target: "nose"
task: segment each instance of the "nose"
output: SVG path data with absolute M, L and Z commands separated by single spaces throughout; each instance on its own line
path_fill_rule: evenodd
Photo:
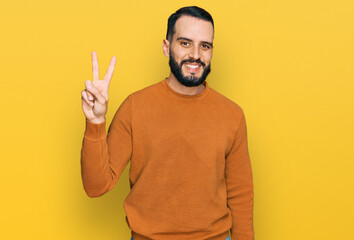
M 190 54 L 189 52 L 189 57 L 194 59 L 195 60 L 196 60 L 200 58 L 200 50 L 198 46 L 193 46 L 191 49 Z

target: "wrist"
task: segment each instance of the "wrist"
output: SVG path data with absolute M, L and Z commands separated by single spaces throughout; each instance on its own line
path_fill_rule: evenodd
M 106 118 L 105 120 L 105 117 L 101 118 L 97 118 L 91 119 L 86 119 L 92 123 L 96 124 L 100 124 L 104 122 L 105 122 Z

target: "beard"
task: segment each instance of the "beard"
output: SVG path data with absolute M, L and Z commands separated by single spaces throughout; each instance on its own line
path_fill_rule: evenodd
M 195 60 L 194 59 L 182 60 L 180 64 L 178 64 L 173 55 L 171 49 L 170 50 L 170 55 L 169 64 L 171 71 L 179 82 L 183 85 L 189 87 L 197 86 L 203 83 L 206 79 L 211 70 L 210 63 L 206 67 L 206 64 L 199 59 Z M 198 78 L 196 76 L 192 76 L 195 74 L 193 72 L 191 76 L 187 76 L 183 75 L 182 71 L 182 67 L 184 63 L 188 63 L 186 62 L 191 63 L 195 62 L 202 65 L 203 69 L 202 75 Z

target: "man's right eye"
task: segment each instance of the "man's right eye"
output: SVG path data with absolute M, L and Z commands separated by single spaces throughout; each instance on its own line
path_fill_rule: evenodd
M 182 41 L 181 44 L 183 46 L 188 46 L 190 44 L 188 42 Z

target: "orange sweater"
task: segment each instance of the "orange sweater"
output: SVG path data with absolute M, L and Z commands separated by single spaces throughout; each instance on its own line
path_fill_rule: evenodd
M 231 228 L 231 239 L 236 240 L 250 240 L 254 239 L 253 220 L 253 186 L 252 173 L 247 144 L 247 135 L 245 118 L 242 109 L 235 103 L 215 91 L 204 82 L 206 88 L 198 95 L 185 95 L 174 91 L 165 79 L 157 83 L 128 95 L 115 114 L 107 134 L 105 130 L 106 123 L 94 124 L 86 119 L 86 130 L 84 135 L 81 153 L 81 170 L 84 189 L 89 197 L 98 197 L 111 190 L 118 180 L 130 160 L 131 162 L 129 176 L 131 190 L 124 202 L 127 223 L 135 240 L 225 240 Z

